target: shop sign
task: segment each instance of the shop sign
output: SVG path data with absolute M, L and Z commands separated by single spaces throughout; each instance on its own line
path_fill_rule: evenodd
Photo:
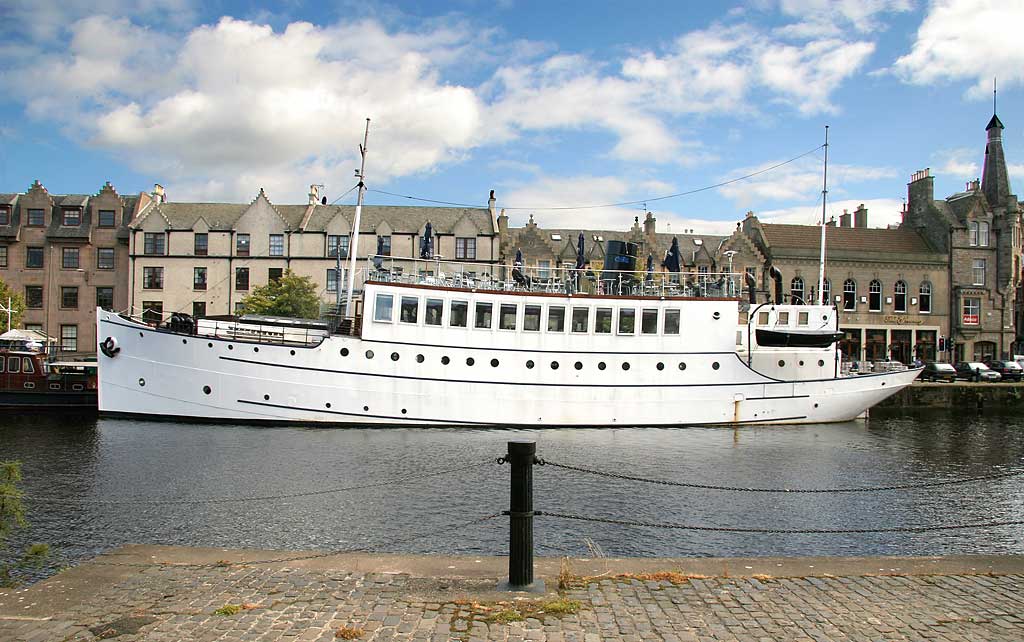
M 898 325 L 921 325 L 924 321 L 921 319 L 914 319 L 901 315 L 887 315 L 883 317 L 883 322 Z
M 979 325 L 979 315 L 975 314 L 962 314 L 962 320 L 963 324 L 968 325 Z

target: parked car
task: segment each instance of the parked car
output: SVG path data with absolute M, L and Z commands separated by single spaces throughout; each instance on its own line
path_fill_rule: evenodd
M 999 373 L 1004 381 L 1020 381 L 1024 375 L 1024 369 L 1016 361 L 1004 360 L 986 360 L 985 363 L 989 368 Z
M 955 367 L 958 378 L 973 381 L 983 381 L 996 382 L 1001 380 L 1001 375 L 990 368 L 981 362 L 960 362 Z
M 952 364 L 941 362 L 928 362 L 920 374 L 918 378 L 923 381 L 947 381 L 952 382 L 956 381 L 958 374 L 956 369 Z

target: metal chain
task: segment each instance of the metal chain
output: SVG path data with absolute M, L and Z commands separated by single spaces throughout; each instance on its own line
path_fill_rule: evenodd
M 927 488 L 954 485 L 1024 475 L 1024 469 L 1012 472 L 998 473 L 954 480 L 914 483 L 872 487 L 807 489 L 793 488 L 766 488 L 727 486 L 660 480 L 603 471 L 577 466 L 542 460 L 539 464 L 587 474 L 617 479 L 661 485 L 709 490 L 768 493 L 852 493 L 873 492 Z
M 535 511 L 534 515 L 581 521 L 604 523 L 619 525 L 666 529 L 725 532 L 772 534 L 861 534 L 884 533 L 913 533 L 998 527 L 1005 526 L 1024 525 L 1024 520 L 936 526 L 898 527 L 873 529 L 774 529 L 758 528 L 701 526 L 624 520 L 542 511 Z
M 160 562 L 152 563 L 108 562 L 97 560 L 90 561 L 89 564 L 106 566 L 147 567 L 159 566 L 164 567 L 201 568 L 221 568 L 239 566 L 271 564 L 318 559 L 347 554 L 376 552 L 385 547 L 391 547 L 434 536 L 447 532 L 473 526 L 499 517 L 502 513 L 494 513 L 409 537 L 390 540 L 367 546 L 345 549 L 337 549 L 329 551 L 303 555 L 233 562 L 222 562 L 202 564 L 186 563 Z
M 272 495 L 210 498 L 158 499 L 141 499 L 105 500 L 99 499 L 55 497 L 23 495 L 22 499 L 33 499 L 38 502 L 61 504 L 129 505 L 134 504 L 159 505 L 191 505 L 232 503 L 239 502 L 281 500 L 332 494 L 349 491 L 397 485 L 493 465 L 493 460 L 489 459 L 485 461 L 447 469 L 378 482 L 350 486 Z

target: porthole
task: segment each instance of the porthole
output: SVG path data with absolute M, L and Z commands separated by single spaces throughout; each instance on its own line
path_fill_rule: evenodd
M 656 366 L 657 370 L 661 371 L 664 370 L 664 363 L 660 362 L 658 362 Z
M 469 366 L 473 366 L 475 363 L 475 359 L 472 357 L 468 357 L 466 360 L 466 365 Z
M 210 386 L 207 385 L 203 387 L 203 390 L 204 394 L 209 395 L 211 394 L 212 390 Z
M 719 362 L 713 362 L 712 364 L 712 368 L 713 370 L 717 370 L 721 367 L 720 366 Z
M 712 316 L 714 320 L 716 320 L 720 319 L 721 315 L 722 314 L 718 311 L 715 311 Z
M 885 382 L 881 382 L 881 386 L 885 386 L 886 384 Z
M 265 394 L 263 397 L 265 401 L 269 401 L 270 397 L 270 395 L 269 394 Z
M 25 382 L 22 386 L 26 389 L 34 389 L 35 387 L 35 383 L 33 382 Z
M 491 359 L 490 364 L 493 367 L 498 367 L 499 363 L 499 360 L 495 358 L 496 359 Z
M 140 330 L 139 334 L 140 338 L 144 337 L 143 331 L 142 333 Z
M 557 370 L 559 367 L 559 363 L 556 361 L 552 361 L 550 365 L 551 369 L 553 370 Z
M 814 408 L 818 408 L 819 406 L 819 404 L 818 403 L 814 403 L 813 406 Z
M 258 353 L 259 352 L 259 348 L 258 347 L 254 347 L 253 349 L 254 353 Z
M 823 367 L 825 362 L 823 360 L 819 360 L 818 362 L 818 366 L 821 367 Z
M 139 378 L 138 380 L 138 384 L 140 387 L 144 387 L 146 384 L 145 379 L 143 378 Z
M 576 363 L 575 361 L 574 368 L 577 370 L 582 370 L 583 366 L 583 365 L 581 362 L 577 361 Z
M 296 354 L 295 350 L 290 350 L 290 355 L 293 356 Z
M 400 356 L 397 352 L 393 352 L 391 355 L 391 360 L 394 361 L 398 361 L 400 357 Z
M 623 362 L 622 364 L 622 368 L 624 371 L 628 371 L 630 368 L 630 364 L 627 362 Z
M 529 360 L 526 363 L 527 370 L 528 369 L 533 369 L 535 365 L 534 362 L 535 361 Z
M 228 347 L 229 350 L 233 350 L 233 345 L 229 344 Z
M 407 409 L 404 408 L 400 410 L 403 415 L 407 414 Z
M 60 390 L 62 386 L 58 383 L 50 383 L 49 385 L 49 389 L 52 390 Z
M 606 363 L 604 362 L 599 362 L 598 365 L 598 369 L 603 371 L 604 370 L 606 369 Z
M 368 406 L 364 406 L 363 408 L 364 412 L 369 410 Z
M 329 402 L 328 401 L 325 405 L 326 408 L 331 408 L 331 403 Z
M 678 364 L 678 368 L 681 372 L 682 371 L 686 370 L 687 366 L 685 362 L 681 362 Z
M 182 339 L 182 343 L 184 344 L 188 344 L 187 339 Z
M 82 384 L 73 384 L 72 386 L 72 390 L 75 391 L 82 391 L 84 388 Z
M 805 362 L 802 360 L 801 359 L 798 363 L 799 367 L 800 365 L 801 367 L 805 365 Z
M 209 348 L 212 348 L 213 346 L 212 342 L 209 342 L 208 345 Z
M 448 365 L 450 362 L 450 358 L 447 356 L 442 356 L 441 361 L 442 365 Z
M 365 357 L 368 359 L 372 359 L 374 356 L 374 354 L 372 350 L 367 350 L 365 353 Z
M 419 353 L 416 357 L 417 364 L 418 363 L 423 363 L 425 359 L 424 355 L 420 354 Z
M 348 356 L 349 354 L 349 349 L 347 348 L 342 348 L 340 351 L 340 355 L 344 357 Z
M 778 366 L 781 367 L 785 367 L 785 361 L 783 360 L 779 360 L 778 362 Z

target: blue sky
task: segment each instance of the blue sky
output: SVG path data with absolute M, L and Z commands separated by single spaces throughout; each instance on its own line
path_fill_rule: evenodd
M 829 215 L 867 203 L 872 226 L 897 222 L 910 173 L 930 166 L 939 197 L 962 190 L 965 182 L 980 175 L 994 76 L 999 78 L 999 110 L 1012 180 L 1024 173 L 1024 114 L 1020 110 L 1024 75 L 1024 2 L 876 0 L 760 0 L 732 3 L 631 2 L 595 3 L 495 1 L 363 3 L 158 0 L 6 1 L 0 9 L 0 192 L 23 191 L 37 177 L 54 193 L 95 193 L 107 179 L 123 194 L 165 185 L 172 200 L 249 201 L 263 187 L 274 203 L 304 203 L 310 183 L 322 184 L 331 200 L 351 188 L 366 117 L 372 118 L 366 179 L 371 189 L 451 202 L 483 205 L 491 188 L 517 225 L 533 214 L 542 226 L 626 229 L 644 206 L 557 209 L 647 200 L 662 230 L 726 232 L 750 209 L 766 220 L 812 224 L 820 215 L 823 126 L 830 125 Z M 811 151 L 798 160 L 744 181 L 682 197 L 653 200 L 755 172 Z M 417 203 L 371 191 L 367 203 Z

